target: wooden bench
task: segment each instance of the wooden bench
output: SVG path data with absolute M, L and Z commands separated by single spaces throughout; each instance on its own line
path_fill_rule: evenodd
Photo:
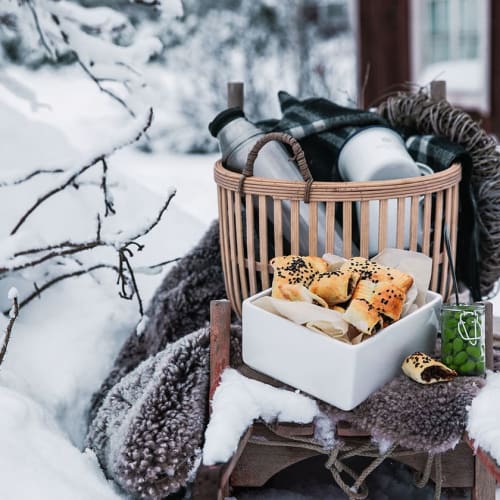
M 199 467 L 193 494 L 195 500 L 221 500 L 228 495 L 231 487 L 261 487 L 273 476 L 285 468 L 309 458 L 321 454 L 305 444 L 301 445 L 301 441 L 314 435 L 314 424 L 301 425 L 295 424 L 278 424 L 268 426 L 256 421 L 242 436 L 237 451 L 227 463 Z M 428 454 L 407 450 L 403 453 L 391 458 L 407 465 L 421 474 L 435 481 L 440 477 L 440 484 L 435 485 L 438 491 L 443 487 L 471 488 L 473 500 L 495 500 L 496 481 L 500 481 L 500 467 L 485 451 L 480 449 L 474 454 L 474 444 L 466 434 L 460 443 L 452 450 L 445 452 L 430 468 Z M 210 372 L 210 400 L 219 384 L 222 371 L 229 366 L 230 312 L 229 301 L 212 301 L 211 308 Z M 337 427 L 337 435 L 349 446 L 359 447 L 372 441 L 370 435 L 363 430 L 351 428 L 347 423 L 340 422 Z M 486 311 L 487 353 L 486 365 L 491 369 L 493 362 L 492 307 L 491 303 L 487 303 Z M 275 385 L 280 385 L 275 381 L 244 366 L 239 370 L 245 375 Z

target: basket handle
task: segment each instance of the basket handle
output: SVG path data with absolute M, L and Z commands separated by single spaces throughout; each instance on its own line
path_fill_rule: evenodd
M 280 132 L 271 132 L 261 137 L 252 148 L 248 155 L 247 161 L 239 182 L 238 192 L 242 193 L 246 177 L 253 177 L 254 164 L 259 152 L 268 142 L 277 141 L 287 144 L 292 148 L 293 155 L 290 159 L 296 162 L 304 181 L 306 182 L 305 190 L 303 199 L 305 203 L 309 203 L 310 193 L 313 181 L 313 178 L 307 164 L 304 153 L 298 141 L 290 135 Z

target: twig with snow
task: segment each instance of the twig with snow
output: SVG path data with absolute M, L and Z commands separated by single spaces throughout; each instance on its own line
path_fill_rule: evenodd
M 12 302 L 12 306 L 9 312 L 9 320 L 5 332 L 2 345 L 0 352 L 0 365 L 1 365 L 5 357 L 7 349 L 11 336 L 13 326 L 19 313 L 18 293 L 16 288 L 11 288 L 8 293 L 8 297 Z
M 153 110 L 150 108 L 145 122 L 139 130 L 134 133 L 133 137 L 119 144 L 114 146 L 107 151 L 100 154 L 84 165 L 77 168 L 69 172 L 69 174 L 63 182 L 47 192 L 39 198 L 36 201 L 22 216 L 11 231 L 9 235 L 14 235 L 25 222 L 32 213 L 42 204 L 56 194 L 62 191 L 71 185 L 73 185 L 76 179 L 92 167 L 106 159 L 106 157 L 128 145 L 138 141 L 151 125 L 153 117 Z
M 66 170 L 59 168 L 49 169 L 45 168 L 41 168 L 33 171 L 28 174 L 22 176 L 14 179 L 4 181 L 0 181 L 0 188 L 5 187 L 17 185 L 24 183 L 39 175 L 46 174 L 59 174 L 64 172 Z
M 102 173 L 101 188 L 103 192 L 104 198 L 105 218 L 111 214 L 116 214 L 113 201 L 108 190 L 107 177 L 108 166 L 105 158 L 101 159 L 102 167 Z

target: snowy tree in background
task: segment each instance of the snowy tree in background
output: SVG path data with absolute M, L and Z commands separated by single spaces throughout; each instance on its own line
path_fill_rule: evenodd
M 84 7 L 74 2 L 47 0 L 0 0 L 1 66 L 16 58 L 34 62 L 44 60 L 54 64 L 64 60 L 77 65 L 99 90 L 127 111 L 129 118 L 107 143 L 97 145 L 89 144 L 83 155 L 74 155 L 68 161 L 64 143 L 60 144 L 60 158 L 51 164 L 43 164 L 43 158 L 29 158 L 23 151 L 30 148 L 29 123 L 12 109 L 1 102 L 3 126 L 8 126 L 12 135 L 21 145 L 11 158 L 3 158 L 6 163 L 0 178 L 2 201 L 0 264 L 0 306 L 5 309 L 4 288 L 15 284 L 19 289 L 19 306 L 25 305 L 50 287 L 64 280 L 103 269 L 116 273 L 120 296 L 126 299 L 137 299 L 139 310 L 143 314 L 143 306 L 130 258 L 144 247 L 139 240 L 156 227 L 175 193 L 173 189 L 165 194 L 165 201 L 153 216 L 144 214 L 141 222 L 132 226 L 117 208 L 112 194 L 117 184 L 109 180 L 109 158 L 120 149 L 137 142 L 145 136 L 153 121 L 153 110 L 140 93 L 145 84 L 142 71 L 145 64 L 163 48 L 159 39 L 153 36 L 134 39 L 135 29 L 125 15 L 108 7 Z M 34 110 L 44 104 L 38 102 L 36 94 L 6 72 L 0 72 L 0 84 L 22 99 L 29 101 Z M 164 18 L 179 14 L 180 3 L 172 0 L 135 0 L 137 4 L 155 11 Z M 86 205 L 85 218 L 68 220 L 74 209 Z M 61 227 L 59 240 L 48 239 L 51 227 Z M 162 263 L 155 263 L 147 272 L 161 270 Z M 94 225 L 92 232 L 79 230 L 85 226 Z M 46 133 L 40 127 L 36 133 Z
M 302 98 L 314 95 L 329 98 L 344 104 L 354 102 L 354 42 L 349 23 L 347 0 L 291 0 L 286 2 L 275 0 L 211 0 L 200 2 L 196 0 L 184 0 L 184 16 L 160 27 L 157 32 L 165 46 L 161 58 L 166 72 L 172 75 L 176 83 L 170 91 L 178 103 L 176 115 L 163 118 L 162 126 L 151 133 L 158 138 L 154 145 L 181 152 L 203 152 L 216 150 L 216 143 L 207 131 L 207 123 L 226 106 L 226 82 L 238 80 L 245 82 L 245 110 L 249 118 L 255 121 L 279 117 L 277 94 L 278 90 L 285 90 Z
M 0 60 L 8 58 L 12 60 L 38 64 L 44 61 L 55 63 L 63 61 L 76 62 L 101 90 L 125 107 L 133 117 L 139 106 L 135 99 L 139 89 L 145 85 L 141 67 L 162 50 L 162 45 L 158 37 L 148 36 L 134 37 L 136 30 L 126 15 L 109 7 L 85 7 L 74 2 L 63 0 L 0 0 L 0 37 L 3 54 Z M 183 11 L 179 0 L 133 0 L 134 3 L 154 9 L 161 18 L 178 15 Z

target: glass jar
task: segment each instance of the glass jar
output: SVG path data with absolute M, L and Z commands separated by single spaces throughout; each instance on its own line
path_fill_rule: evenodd
M 441 309 L 441 314 L 442 362 L 450 368 L 455 370 L 461 375 L 483 375 L 485 371 L 485 304 L 476 303 L 471 305 L 459 304 L 444 304 Z

